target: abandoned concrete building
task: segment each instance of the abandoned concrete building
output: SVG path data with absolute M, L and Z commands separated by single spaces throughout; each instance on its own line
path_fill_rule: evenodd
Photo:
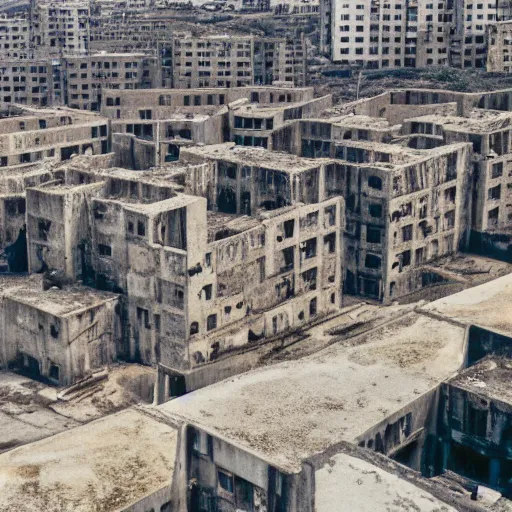
M 332 105 L 331 95 L 315 99 L 312 88 L 293 88 L 273 86 L 254 86 L 235 88 L 162 89 L 147 89 L 142 96 L 136 91 L 105 90 L 103 95 L 102 114 L 111 119 L 113 148 L 118 159 L 116 165 L 137 169 L 145 169 L 179 159 L 180 147 L 186 147 L 194 143 L 217 144 L 227 141 L 235 141 L 239 144 L 272 148 L 269 143 L 271 131 L 290 120 L 317 116 L 325 109 Z
M 156 59 L 141 53 L 110 54 L 102 53 L 85 57 L 70 58 L 64 59 L 66 70 L 66 87 L 67 105 L 71 108 L 99 111 L 101 106 L 103 89 L 126 90 L 150 89 L 156 85 Z
M 3 62 L 7 60 L 21 60 L 31 58 L 30 31 L 30 23 L 28 17 L 8 17 L 3 14 L 0 18 L 0 60 Z
M 109 512 L 141 512 L 149 511 L 170 512 L 171 482 L 174 474 L 178 431 L 175 426 L 165 423 L 158 417 L 147 412 L 131 408 L 64 431 L 42 439 L 0 454 L 0 477 L 2 481 L 2 491 L 0 495 L 0 509 L 7 510 L 17 508 L 26 512 L 41 512 L 50 508 L 90 511 L 100 508 Z M 38 467 L 38 472 L 25 469 Z
M 31 40 L 32 49 L 36 58 L 48 58 L 57 59 L 67 56 L 87 55 L 89 51 L 90 27 L 90 7 L 87 1 L 49 2 L 42 1 L 31 2 L 30 16 Z
M 19 168 L 32 165 L 46 158 L 51 158 L 59 161 L 68 159 L 74 154 L 81 154 L 88 152 L 95 154 L 107 154 L 110 150 L 110 124 L 109 120 L 96 114 L 67 108 L 47 109 L 41 109 L 31 108 L 19 105 L 11 105 L 0 119 L 0 167 Z
M 221 35 L 194 37 L 190 34 L 176 35 L 169 43 L 161 43 L 159 52 L 162 56 L 162 86 L 180 88 L 217 87 L 239 87 L 257 85 L 272 85 L 278 81 L 298 86 L 304 86 L 306 82 L 306 64 L 307 48 L 303 37 L 296 40 L 257 37 L 250 35 L 245 36 Z
M 326 178 L 329 193 L 343 195 L 347 206 L 347 222 L 345 232 L 345 292 L 364 295 L 388 302 L 428 285 L 436 278 L 424 268 L 430 260 L 465 249 L 469 242 L 469 225 L 471 178 L 469 160 L 472 148 L 466 143 L 456 143 L 436 148 L 419 150 L 388 143 L 398 136 L 399 127 L 390 125 L 386 120 L 360 116 L 345 116 L 329 120 L 299 121 L 291 132 L 289 125 L 273 134 L 275 150 L 282 146 L 303 156 L 319 158 L 336 158 L 336 172 Z
M 488 51 L 487 56 L 487 72 L 502 72 L 509 73 L 512 69 L 512 54 L 510 46 L 512 45 L 512 21 L 501 21 L 501 22 L 490 24 L 487 28 Z
M 335 343 L 309 356 L 278 363 L 231 378 L 160 405 L 157 409 L 182 426 L 178 459 L 183 462 L 183 472 L 174 476 L 172 500 L 176 510 L 208 511 L 214 502 L 221 510 L 282 510 L 318 511 L 343 510 L 387 510 L 391 502 L 402 511 L 394 495 L 404 496 L 397 479 L 388 496 L 380 496 L 380 486 L 373 482 L 367 506 L 358 489 L 352 498 L 352 486 L 371 485 L 361 476 L 380 467 L 396 475 L 392 460 L 401 464 L 400 476 L 444 502 L 443 507 L 431 498 L 429 506 L 411 495 L 406 508 L 414 503 L 418 510 L 508 510 L 512 472 L 508 443 L 511 425 L 509 388 L 511 324 L 511 274 L 445 298 L 418 309 L 402 309 L 394 321 L 387 317 L 363 323 L 350 315 Z M 332 491 L 344 476 L 343 498 Z M 359 477 L 346 475 L 361 464 L 365 461 Z M 325 488 L 327 466 L 334 475 Z M 417 472 L 405 478 L 404 465 Z M 346 471 L 336 465 L 346 463 Z
M 508 497 L 512 497 L 512 475 L 510 445 L 512 430 L 512 421 L 510 391 L 510 375 L 512 368 L 511 359 L 495 358 L 490 356 L 452 379 L 443 385 L 440 409 L 444 414 L 440 419 L 442 423 L 443 455 L 444 468 L 481 484 L 495 489 Z
M 369 69 L 438 66 L 451 66 L 463 68 L 485 68 L 487 59 L 486 28 L 497 21 L 510 19 L 510 8 L 506 2 L 476 3 L 464 0 L 451 0 L 444 2 L 383 3 L 374 1 L 366 4 L 341 0 L 321 0 L 320 5 L 321 21 L 320 25 L 321 50 L 336 62 L 370 68 Z
M 425 312 L 438 318 L 448 320 L 464 327 L 467 331 L 466 365 L 470 367 L 442 385 L 439 410 L 440 436 L 440 452 L 436 470 L 441 471 L 447 470 L 462 475 L 470 480 L 495 489 L 510 498 L 512 494 L 512 469 L 510 465 L 510 432 L 512 424 L 510 409 L 510 381 L 512 328 L 510 322 L 511 274 L 488 283 L 430 303 L 422 308 Z
M 0 67 L 1 92 L 0 105 L 19 104 L 34 107 L 43 107 L 55 105 L 62 105 L 64 101 L 64 85 L 62 81 L 61 66 L 49 60 L 2 60 Z
M 346 184 L 339 180 L 340 192 L 347 202 L 346 257 L 345 289 L 349 293 L 362 294 L 388 300 L 411 292 L 436 280 L 429 267 L 432 260 L 442 255 L 468 250 L 509 260 L 511 256 L 510 173 L 508 166 L 510 155 L 510 89 L 488 93 L 459 93 L 444 91 L 403 90 L 387 92 L 375 97 L 326 109 L 320 118 L 288 122 L 271 132 L 272 148 L 311 158 L 334 158 L 345 161 Z M 382 259 L 383 269 L 390 273 L 403 268 L 398 258 L 405 253 L 391 250 L 397 242 L 392 231 L 397 218 L 390 204 L 382 209 L 382 220 L 389 213 L 388 224 L 379 225 L 378 219 L 361 220 L 361 212 L 366 211 L 366 202 L 383 200 L 386 181 L 380 171 L 386 169 L 396 174 L 400 166 L 410 169 L 412 163 L 428 157 L 434 170 L 445 160 L 454 173 L 451 179 L 446 176 L 439 189 L 436 185 L 428 206 L 412 208 L 410 215 L 428 215 L 431 220 L 418 219 L 417 230 L 427 229 L 426 233 L 411 234 L 419 249 L 417 263 L 411 251 L 409 272 L 395 278 L 364 269 L 368 251 L 379 267 L 380 260 L 373 258 L 372 254 Z M 382 253 L 376 245 L 361 245 L 365 235 L 362 226 L 367 222 L 391 235 Z M 419 198 L 436 183 L 438 170 L 425 180 L 411 176 L 402 179 L 406 187 L 400 194 L 415 190 Z M 357 178 L 348 175 L 359 167 L 366 172 L 377 167 L 375 185 L 362 188 Z M 439 230 L 456 229 L 455 239 L 448 232 L 442 240 L 436 240 Z M 433 241 L 432 251 L 422 248 L 422 240 Z M 389 201 L 400 201 L 390 189 Z M 408 223 L 405 217 L 403 227 L 407 238 Z M 441 216 L 445 222 L 439 227 Z M 370 281 L 376 277 L 384 281 Z M 458 220 L 450 221 L 454 214 Z M 444 197 L 441 205 L 440 194 Z
M 2 278 L 1 287 L 0 314 L 2 329 L 0 340 L 0 367 L 5 368 L 13 368 L 36 379 L 45 379 L 55 385 L 64 386 L 72 384 L 90 374 L 92 370 L 100 369 L 117 360 L 118 355 L 117 351 L 122 342 L 122 327 L 118 295 L 80 286 L 44 291 L 40 276 L 33 276 L 28 278 L 11 281 L 8 277 Z
M 0 265 L 1 271 L 24 272 L 28 271 L 28 258 L 26 242 L 26 189 L 53 180 L 54 176 L 51 168 L 43 167 L 22 166 L 9 169 L 4 169 L 0 175 L 0 250 L 5 258 Z
M 401 495 L 399 479 L 387 497 L 379 497 L 379 484 L 371 493 L 366 507 L 358 490 L 352 490 L 349 483 L 358 479 L 354 476 L 343 480 L 343 499 L 329 498 L 334 488 L 323 487 L 322 468 L 330 467 L 342 479 L 343 470 L 333 462 L 337 459 L 354 470 L 362 458 L 368 463 L 395 473 L 394 460 L 419 472 L 410 483 L 429 486 L 428 490 L 442 502 L 447 510 L 472 510 L 468 492 L 450 496 L 449 487 L 440 482 L 420 478 L 420 471 L 429 467 L 430 441 L 436 437 L 437 420 L 436 410 L 440 384 L 462 366 L 465 335 L 463 328 L 413 312 L 396 321 L 352 339 L 349 346 L 334 345 L 312 356 L 259 369 L 196 391 L 189 396 L 172 400 L 157 408 L 176 422 L 183 424 L 179 451 L 184 470 L 174 482 L 173 503 L 176 510 L 210 511 L 208 503 L 216 503 L 220 510 L 298 510 L 302 511 L 361 510 L 389 510 L 386 506 L 395 501 L 395 493 Z M 432 498 L 430 508 L 411 497 L 419 510 L 434 510 L 442 505 Z M 386 460 L 374 451 L 387 457 L 387 466 L 379 466 Z M 342 506 L 346 499 L 352 505 Z
M 267 166 L 261 168 L 262 150 L 217 146 L 217 161 L 206 158 L 190 149 L 182 161 L 146 173 L 110 168 L 113 155 L 78 157 L 53 169 L 53 181 L 26 189 L 26 202 L 28 269 L 31 273 L 58 268 L 68 280 L 80 279 L 95 286 L 124 294 L 126 298 L 127 343 L 117 350 L 121 356 L 149 364 L 159 363 L 183 379 L 183 390 L 199 387 L 213 378 L 211 363 L 230 351 L 246 349 L 256 342 L 302 326 L 336 311 L 341 306 L 342 260 L 342 229 L 344 221 L 344 204 L 341 197 L 326 198 L 312 182 L 325 174 L 326 163 L 266 152 Z

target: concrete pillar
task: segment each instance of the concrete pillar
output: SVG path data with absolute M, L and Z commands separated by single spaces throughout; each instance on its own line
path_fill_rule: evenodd
M 236 172 L 236 202 L 237 200 L 236 209 L 236 213 L 240 215 L 241 207 L 241 181 L 242 167 L 241 165 L 237 165 Z
M 170 378 L 169 374 L 165 374 L 164 379 L 164 387 L 163 387 L 161 399 L 165 402 L 169 396 L 170 391 Z
M 326 197 L 325 186 L 325 164 L 321 165 L 319 170 L 318 191 L 318 202 L 320 202 L 324 201 Z

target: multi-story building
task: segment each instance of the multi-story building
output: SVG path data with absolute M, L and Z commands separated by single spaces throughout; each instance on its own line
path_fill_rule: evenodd
M 12 104 L 12 103 L 34 107 L 41 107 L 62 105 L 65 99 L 63 77 L 60 64 L 49 60 L 5 60 L 0 65 L 0 104 Z
M 415 134 L 422 134 L 423 137 L 432 141 L 436 139 L 444 144 L 449 144 L 456 142 L 468 141 L 472 143 L 472 161 L 475 183 L 473 188 L 472 229 L 478 233 L 486 232 L 492 230 L 504 230 L 512 225 L 512 207 L 509 203 L 512 184 L 509 163 L 511 151 L 511 130 L 512 114 L 488 110 L 476 109 L 470 113 L 467 118 L 431 115 L 407 120 L 404 124 L 404 131 Z
M 133 53 L 115 54 L 101 53 L 85 57 L 68 58 L 64 59 L 66 70 L 66 87 L 67 105 L 72 108 L 100 111 L 102 96 L 102 91 L 106 89 L 123 90 L 135 90 L 155 87 L 156 59 L 141 53 Z
M 90 31 L 90 7 L 88 2 L 82 1 L 68 3 L 36 2 L 31 6 L 30 21 L 31 36 L 34 53 L 36 58 L 48 58 L 57 59 L 67 56 L 74 56 L 87 55 L 89 51 Z
M 478 484 L 494 488 L 508 497 L 512 497 L 512 468 L 510 463 L 512 447 L 512 421 L 509 383 L 512 369 L 510 359 L 495 358 L 490 356 L 452 379 L 442 387 L 442 401 L 440 405 L 444 458 L 444 469 L 460 474 Z
M 475 3 L 470 0 L 453 0 L 429 3 L 425 0 L 410 2 L 390 3 L 373 1 L 369 4 L 359 3 L 355 0 L 323 0 L 321 4 L 321 50 L 330 56 L 333 61 L 344 64 L 370 68 L 387 68 L 441 66 L 448 65 L 465 68 L 484 68 L 486 64 L 486 27 L 508 15 L 502 5 L 487 2 Z
M 305 86 L 306 62 L 307 52 L 304 38 L 293 40 L 265 38 L 250 35 L 246 36 L 221 35 L 197 37 L 188 34 L 175 38 L 169 43 L 161 43 L 162 67 L 162 86 L 181 88 L 216 87 L 240 87 L 250 85 L 271 85 L 275 82 L 283 82 L 298 86 Z
M 96 15 L 91 18 L 90 29 L 90 52 L 106 51 L 115 53 L 126 52 L 147 52 L 154 53 L 159 41 L 168 41 L 172 31 L 172 26 L 176 20 L 149 13 L 138 15 L 118 11 L 110 16 L 104 16 Z
M 0 18 L 0 60 L 20 60 L 27 59 L 32 57 L 32 48 L 30 38 L 30 26 L 29 19 L 24 17 L 8 17 L 3 14 Z
M 0 166 L 17 168 L 28 167 L 45 158 L 54 158 L 58 161 L 68 159 L 74 154 L 81 154 L 87 152 L 94 154 L 104 154 L 110 152 L 110 133 L 108 120 L 96 114 L 85 112 L 79 112 L 73 109 L 62 108 L 53 110 L 41 110 L 18 106 L 10 107 L 9 116 L 0 119 Z
M 503 72 L 508 73 L 512 71 L 512 21 L 503 21 L 487 25 L 487 43 L 488 47 L 487 60 L 487 72 Z
M 22 167 L 11 169 L 2 169 L 0 176 L 0 250 L 6 261 L 1 264 L 2 271 L 19 272 L 28 272 L 28 263 L 26 239 L 26 189 L 45 183 L 54 179 L 51 165 L 43 166 L 35 166 Z
M 142 91 L 104 90 L 102 113 L 112 120 L 113 144 L 116 151 L 118 165 L 138 169 L 144 169 L 178 159 L 180 147 L 194 143 L 216 144 L 227 141 L 236 141 L 240 144 L 271 148 L 270 139 L 271 131 L 290 120 L 316 116 L 333 103 L 330 96 L 314 99 L 312 88 L 292 88 L 276 86 L 254 86 L 235 88 L 161 89 L 151 89 Z
M 202 512 L 213 510 L 267 510 L 271 512 L 290 510 L 329 512 L 340 510 L 417 510 L 478 511 L 483 504 L 472 502 L 468 491 L 445 492 L 451 487 L 446 482 L 420 478 L 430 454 L 430 438 L 436 435 L 437 391 L 444 379 L 460 369 L 464 347 L 464 329 L 447 321 L 411 313 L 363 334 L 354 336 L 308 357 L 265 366 L 196 391 L 192 397 L 177 397 L 158 407 L 159 412 L 181 425 L 179 460 L 181 472 L 175 473 L 172 501 L 174 509 L 186 503 L 187 509 Z
M 188 390 L 200 386 L 210 363 L 228 356 L 233 351 L 243 351 L 258 341 L 275 337 L 336 311 L 341 307 L 343 198 L 323 196 L 312 183 L 325 173 L 326 163 L 260 150 L 221 145 L 212 147 L 214 157 L 208 158 L 209 151 L 189 150 L 182 161 L 148 173 L 111 169 L 88 169 L 77 158 L 57 169 L 61 182 L 27 189 L 27 237 L 30 273 L 57 267 L 70 279 L 79 278 L 100 288 L 126 294 L 126 318 L 129 325 L 126 357 L 149 364 L 158 362 L 183 380 Z M 89 157 L 102 165 L 102 157 Z
M 469 241 L 470 227 L 469 223 L 471 176 L 469 161 L 472 147 L 466 143 L 457 143 L 430 149 L 419 150 L 388 143 L 399 136 L 399 127 L 390 125 L 386 120 L 351 115 L 332 119 L 304 120 L 296 123 L 296 133 L 285 137 L 277 132 L 273 137 L 277 149 L 282 148 L 304 156 L 318 158 L 336 158 L 338 163 L 334 171 L 326 176 L 325 181 L 329 196 L 339 194 L 345 198 L 347 219 L 345 234 L 345 289 L 348 293 L 366 295 L 386 302 L 415 291 L 430 283 L 429 272 L 423 267 L 440 256 L 454 253 L 466 247 Z M 286 135 L 292 126 L 288 125 L 281 130 Z
M 3 329 L 0 338 L 0 366 L 14 368 L 36 379 L 44 379 L 56 385 L 65 386 L 70 385 L 116 360 L 122 339 L 121 318 L 118 295 L 80 286 L 69 287 L 65 289 L 43 290 L 40 282 L 28 280 L 1 292 L 2 298 L 0 312 Z

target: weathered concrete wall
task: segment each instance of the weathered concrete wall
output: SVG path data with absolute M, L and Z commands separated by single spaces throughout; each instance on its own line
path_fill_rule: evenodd
M 153 493 L 148 495 L 141 499 L 136 503 L 118 510 L 117 512 L 147 512 L 152 510 L 156 511 L 160 511 L 163 506 L 171 502 L 172 497 L 171 484 Z
M 33 305 L 24 303 L 18 298 L 6 296 L 3 301 L 3 332 L 1 341 L 3 346 L 4 366 L 13 363 L 24 366 L 37 378 L 37 373 L 58 385 L 68 385 L 85 376 L 93 370 L 104 366 L 116 360 L 118 342 L 121 337 L 121 324 L 117 306 L 119 300 L 113 299 L 64 316 L 54 315 Z M 38 369 L 30 368 L 23 356 L 29 356 L 37 361 Z M 57 291 L 61 301 L 67 292 Z

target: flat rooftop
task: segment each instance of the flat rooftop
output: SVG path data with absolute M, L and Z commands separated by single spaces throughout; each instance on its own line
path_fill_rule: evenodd
M 93 373 L 94 378 L 103 372 L 103 379 L 85 379 L 80 382 L 85 386 L 71 393 L 63 390 L 12 372 L 0 371 L 0 453 L 75 427 L 129 407 L 137 403 L 151 403 L 152 399 L 150 388 L 156 376 L 153 368 L 131 363 L 129 364 L 112 364 L 107 371 L 103 370 Z
M 423 489 L 400 477 L 364 460 L 342 453 L 338 453 L 332 457 L 326 465 L 315 472 L 315 512 L 390 512 L 409 512 L 413 511 L 430 512 L 456 512 L 456 509 L 448 505 Z
M 502 335 L 512 337 L 512 273 L 506 275 L 479 285 L 448 296 L 425 305 L 422 310 L 428 313 L 432 313 L 444 318 L 456 321 L 465 325 L 474 325 Z
M 41 285 L 30 280 L 7 290 L 3 293 L 3 297 L 28 305 L 55 316 L 63 317 L 70 316 L 79 312 L 79 311 L 100 305 L 118 298 L 116 294 L 78 285 L 68 286 L 62 289 L 58 289 L 54 288 L 44 291 Z
M 489 398 L 503 402 L 512 405 L 512 360 L 504 358 L 497 358 L 489 356 L 464 371 L 449 381 L 449 384 L 480 396 Z
M 380 118 L 361 115 L 346 115 L 340 116 L 315 119 L 314 121 L 331 123 L 335 126 L 360 129 L 369 129 L 373 131 L 389 131 L 393 126 L 384 118 Z M 328 108 L 322 115 L 329 116 L 331 112 Z
M 470 132 L 468 133 L 483 134 L 500 130 L 510 126 L 512 119 L 512 112 L 506 112 L 483 109 L 473 109 L 468 117 L 430 115 L 407 119 L 407 122 L 413 122 L 430 123 L 443 126 L 444 129 L 451 131 Z
M 170 210 L 178 209 L 194 203 L 204 201 L 205 205 L 207 200 L 199 196 L 194 196 L 183 194 L 179 194 L 174 197 L 165 200 L 152 203 L 129 203 L 125 205 L 125 209 L 145 215 L 155 215 Z
M 0 509 L 30 512 L 72 510 L 76 512 L 89 512 L 94 510 L 117 511 L 171 483 L 173 473 L 177 440 L 177 433 L 174 428 L 134 409 L 128 409 L 42 440 L 15 449 L 0 455 L 0 479 L 2 491 L 0 495 Z
M 421 162 L 446 154 L 452 153 L 468 144 L 464 142 L 458 142 L 430 149 L 413 149 L 399 145 L 376 142 L 352 140 L 339 140 L 334 141 L 335 147 L 344 147 L 362 149 L 370 152 L 381 153 L 389 155 L 389 162 L 376 161 L 372 162 L 353 162 L 349 160 L 338 159 L 338 161 L 347 161 L 352 165 L 368 166 L 377 167 L 386 170 L 394 170 L 399 167 Z
M 308 357 L 261 368 L 223 381 L 161 405 L 158 409 L 176 419 L 193 424 L 268 461 L 283 471 L 292 473 L 300 471 L 301 461 L 341 441 L 353 443 L 370 428 L 452 376 L 459 370 L 463 362 L 465 328 L 415 313 L 409 313 L 400 319 L 348 340 L 333 345 Z
M 258 148 L 238 146 L 233 143 L 225 143 L 213 145 L 188 147 L 181 151 L 180 158 L 186 159 L 188 154 L 202 157 L 206 160 L 221 160 L 228 161 L 239 164 L 244 164 L 268 169 L 281 171 L 287 173 L 300 172 L 312 169 L 319 168 L 322 163 L 336 163 L 335 159 L 312 159 L 300 157 L 291 154 L 267 150 L 263 148 Z

